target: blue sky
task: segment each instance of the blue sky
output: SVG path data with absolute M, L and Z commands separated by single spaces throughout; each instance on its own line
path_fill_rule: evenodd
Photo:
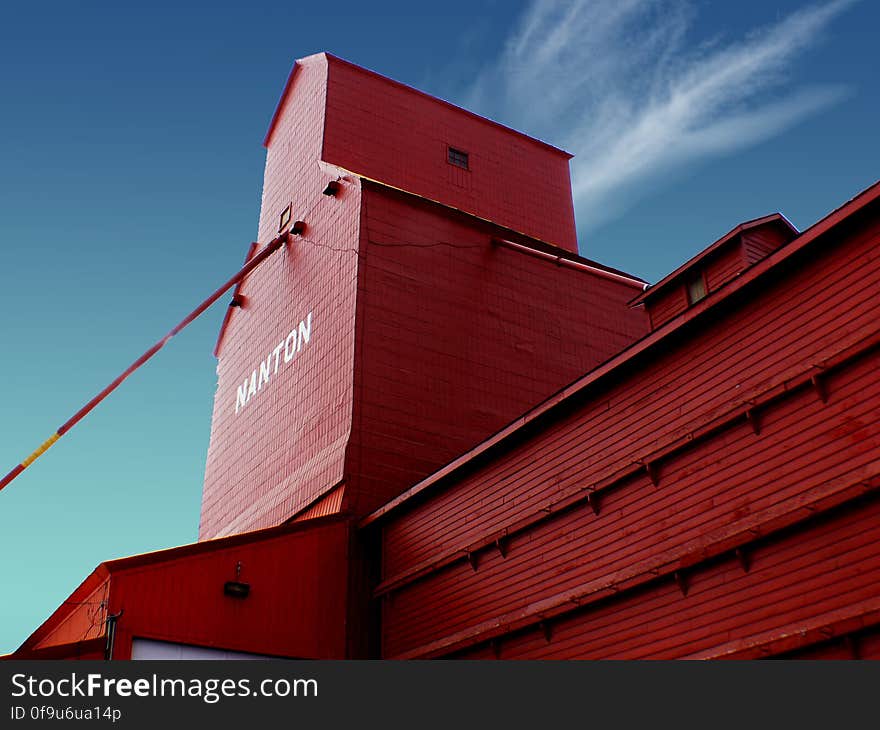
M 368 3 L 328 3 L 257 2 L 241 3 L 25 3 L 0 11 L 0 232 L 6 275 L 0 330 L 0 380 L 3 384 L 0 473 L 15 465 L 239 265 L 256 230 L 264 154 L 260 143 L 293 59 L 323 49 L 473 109 L 571 150 L 581 253 L 655 281 L 742 220 L 780 210 L 803 229 L 880 177 L 876 124 L 880 102 L 871 69 L 880 10 L 874 2 L 706 2 L 667 0 L 599 0 L 561 4 L 524 2 Z M 100 561 L 195 540 L 215 381 L 212 347 L 224 312 L 221 304 L 197 321 L 0 495 L 0 553 L 4 558 L 4 586 L 0 610 L 0 653 L 14 649 Z

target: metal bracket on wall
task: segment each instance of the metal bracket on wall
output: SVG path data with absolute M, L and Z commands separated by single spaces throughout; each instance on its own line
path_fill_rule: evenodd
M 546 620 L 541 620 L 538 625 L 547 643 L 550 643 L 552 639 L 552 631 L 551 627 L 550 622 Z
M 600 513 L 600 496 L 592 487 L 587 491 L 586 500 L 588 505 L 597 517 Z
M 478 566 L 477 561 L 477 557 L 476 553 L 472 551 L 467 551 L 466 556 L 467 560 L 474 572 L 476 572 Z
M 755 435 L 760 435 L 760 423 L 757 411 L 753 408 L 750 408 L 745 411 L 746 418 L 750 425 Z
M 852 659 L 857 660 L 861 659 L 860 649 L 857 637 L 851 634 L 844 636 L 844 641 Z
M 105 622 L 105 632 L 106 640 L 104 654 L 104 658 L 108 661 L 113 659 L 113 653 L 115 646 L 116 632 L 118 620 L 123 616 L 124 610 L 120 609 L 118 613 L 107 615 Z
M 676 584 L 681 592 L 683 596 L 687 596 L 688 591 L 688 587 L 687 583 L 686 578 L 683 572 L 679 570 L 674 572 L 673 576 Z
M 817 374 L 810 377 L 810 382 L 822 403 L 827 403 L 828 398 L 827 385 L 824 376 Z
M 750 564 L 749 557 L 744 547 L 741 546 L 736 548 L 734 552 L 737 559 L 744 572 L 748 573 L 750 568 Z
M 490 641 L 490 645 L 494 656 L 496 659 L 500 659 L 501 649 L 501 642 L 500 638 L 495 638 Z

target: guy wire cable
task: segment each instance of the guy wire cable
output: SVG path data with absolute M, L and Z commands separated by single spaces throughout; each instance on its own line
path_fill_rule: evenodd
M 273 239 L 235 274 L 223 284 L 162 338 L 151 347 L 114 380 L 87 403 L 60 427 L 28 457 L 10 471 L 0 482 L 0 491 L 10 483 L 111 393 L 130 375 L 150 359 L 171 339 L 199 316 L 233 286 L 243 279 L 273 253 L 291 240 L 292 234 L 287 231 Z

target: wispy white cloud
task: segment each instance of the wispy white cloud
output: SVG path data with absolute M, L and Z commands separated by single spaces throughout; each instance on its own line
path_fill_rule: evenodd
M 768 139 L 810 115 L 839 101 L 848 92 L 844 86 L 793 86 L 791 78 L 796 58 L 819 39 L 831 21 L 856 0 L 833 0 L 805 8 L 736 40 L 712 39 L 693 46 L 694 7 L 686 0 L 577 0 L 565 3 L 535 0 L 521 18 L 498 61 L 481 71 L 465 98 L 466 105 L 575 152 L 572 166 L 574 196 L 580 225 L 594 228 L 621 213 L 666 175 L 681 172 L 707 158 L 724 155 Z

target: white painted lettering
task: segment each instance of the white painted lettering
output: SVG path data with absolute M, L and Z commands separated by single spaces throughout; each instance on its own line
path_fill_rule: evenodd
M 311 331 L 311 325 L 312 315 L 310 311 L 305 322 L 301 321 L 299 324 L 299 341 L 297 351 L 300 351 L 304 345 L 310 341 Z
M 297 332 L 294 328 L 287 336 L 284 342 L 284 360 L 285 364 L 289 363 L 293 358 L 296 351 L 297 339 Z M 290 344 L 292 339 L 292 345 Z
M 261 391 L 264 385 L 268 386 L 271 375 L 278 375 L 282 362 L 285 366 L 290 363 L 296 354 L 310 343 L 312 332 L 312 312 L 309 312 L 304 320 L 300 321 L 268 354 L 251 373 L 250 377 L 243 380 L 241 385 L 237 386 L 235 401 L 235 414 L 239 413 L 251 399 Z M 284 354 L 283 361 L 281 356 L 282 350 Z
M 271 354 L 265 362 L 261 362 L 259 366 L 259 376 L 257 389 L 260 390 L 264 383 L 269 383 L 270 372 Z
M 248 378 L 246 378 L 241 386 L 238 387 L 236 397 L 235 413 L 237 414 L 240 408 L 243 408 L 247 401 Z

